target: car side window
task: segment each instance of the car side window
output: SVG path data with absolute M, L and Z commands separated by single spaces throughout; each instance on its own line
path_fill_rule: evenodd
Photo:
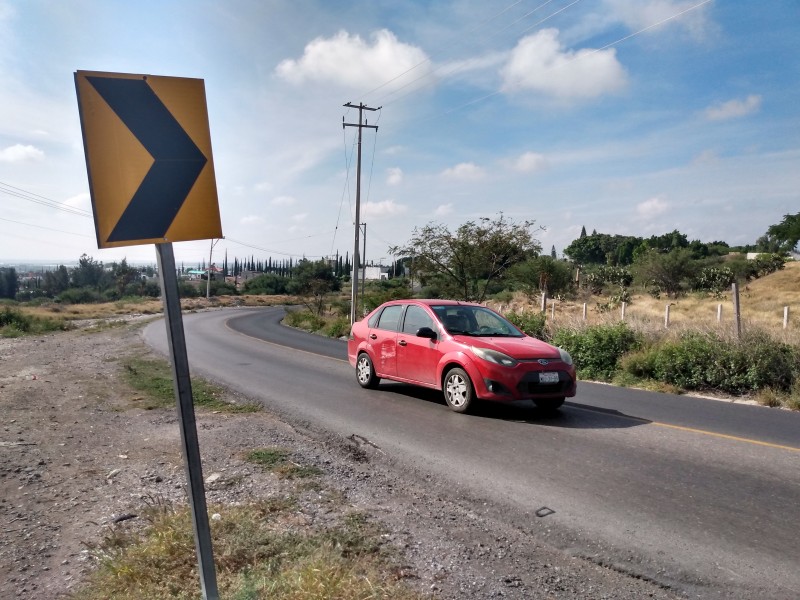
M 376 327 L 379 329 L 390 331 L 398 331 L 399 321 L 403 309 L 403 305 L 392 305 L 384 308 L 381 314 Z
M 425 327 L 429 327 L 435 331 L 435 327 L 432 319 L 425 310 L 418 306 L 414 305 L 409 305 L 407 309 L 402 329 L 402 332 L 408 334 L 415 335 L 420 328 Z

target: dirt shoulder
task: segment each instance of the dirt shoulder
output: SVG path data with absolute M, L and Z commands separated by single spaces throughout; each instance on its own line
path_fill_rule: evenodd
M 135 323 L 93 331 L 85 329 L 37 337 L 0 339 L 0 523 L 0 598 L 38 599 L 61 598 L 76 588 L 94 566 L 87 548 L 109 532 L 119 517 L 133 515 L 150 501 L 185 502 L 184 475 L 178 424 L 174 410 L 138 408 L 138 395 L 124 382 L 121 361 L 125 356 L 148 354 Z M 300 495 L 300 513 L 305 522 L 319 524 L 349 511 L 362 511 L 386 525 L 385 543 L 397 550 L 401 563 L 398 573 L 412 586 L 437 598 L 675 598 L 671 591 L 553 549 L 526 532 L 492 521 L 469 499 L 450 498 L 444 488 L 420 475 L 397 469 L 390 458 L 364 440 L 339 438 L 281 421 L 268 413 L 230 414 L 198 410 L 197 421 L 205 477 L 214 480 L 206 486 L 209 507 L 222 507 L 282 493 L 291 484 L 243 460 L 245 451 L 274 445 L 290 449 L 297 461 L 322 469 L 321 485 L 309 486 Z M 245 401 L 231 394 L 228 401 Z

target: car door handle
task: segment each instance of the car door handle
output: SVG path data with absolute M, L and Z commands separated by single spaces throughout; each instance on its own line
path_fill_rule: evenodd
M 373 333 L 369 335 L 370 339 L 374 340 L 377 339 L 377 335 Z
M 408 343 L 404 340 L 400 340 L 398 343 L 398 345 L 402 346 L 406 346 L 407 344 Z

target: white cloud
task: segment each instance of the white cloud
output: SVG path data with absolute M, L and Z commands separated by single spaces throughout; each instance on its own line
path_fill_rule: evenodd
M 271 204 L 275 206 L 290 206 L 296 203 L 296 198 L 289 196 L 277 196 L 271 200 Z
M 720 162 L 719 157 L 715 151 L 708 149 L 710 150 L 705 150 L 699 154 L 693 159 L 692 164 L 697 166 L 702 165 L 708 165 L 717 164 Z
M 548 162 L 544 155 L 533 152 L 526 152 L 513 161 L 512 166 L 513 169 L 524 173 L 538 172 L 547 168 Z
M 598 50 L 586 49 L 575 51 L 565 50 L 558 39 L 559 33 L 557 29 L 544 29 L 522 39 L 512 52 L 508 62 L 501 72 L 504 92 L 514 92 L 530 90 L 559 98 L 572 99 L 592 98 L 618 91 L 625 86 L 627 78 L 624 68 L 617 60 L 615 49 Z
M 735 99 L 707 108 L 704 115 L 710 120 L 725 120 L 742 117 L 752 113 L 758 111 L 761 105 L 761 95 L 750 95 L 744 100 Z
M 309 215 L 307 214 L 309 213 L 299 213 L 294 215 L 293 216 L 292 214 L 291 219 L 296 222 L 299 223 L 306 220 Z
M 300 84 L 310 81 L 324 82 L 361 88 L 374 86 L 376 82 L 384 82 L 393 77 L 399 76 L 383 89 L 388 91 L 432 72 L 427 55 L 419 48 L 400 42 L 391 31 L 383 29 L 371 34 L 372 45 L 365 41 L 358 35 L 351 35 L 343 30 L 330 38 L 319 37 L 307 44 L 301 58 L 283 60 L 276 68 L 277 75 L 293 84 Z M 405 74 L 413 68 L 412 72 Z
M 454 207 L 453 203 L 446 203 L 448 204 L 441 205 L 437 207 L 434 213 L 435 217 L 440 217 L 445 216 L 450 214 L 454 211 Z
M 452 179 L 456 179 L 470 181 L 475 181 L 483 179 L 485 176 L 485 171 L 473 163 L 461 163 L 442 172 L 442 176 Z
M 366 202 L 362 207 L 362 217 L 380 218 L 399 215 L 405 213 L 407 210 L 407 206 L 398 204 L 393 200 L 390 199 L 378 202 Z
M 404 175 L 402 169 L 398 168 L 388 168 L 387 171 L 387 185 L 392 186 L 396 186 L 402 183 Z
M 239 221 L 243 225 L 259 225 L 264 223 L 264 218 L 260 216 L 254 215 L 249 215 L 244 217 Z
M 605 0 L 608 13 L 635 32 L 665 21 L 664 26 L 671 25 L 682 26 L 696 38 L 702 37 L 709 26 L 706 10 L 708 6 L 697 6 L 696 0 L 677 1 L 673 0 Z M 655 27 L 647 31 L 658 31 L 662 27 Z
M 670 205 L 665 201 L 657 197 L 655 197 L 640 203 L 636 207 L 636 214 L 642 219 L 649 219 L 660 215 L 666 212 Z
M 44 159 L 45 155 L 43 151 L 31 145 L 27 145 L 15 144 L 0 151 L 0 162 L 16 163 L 21 162 L 37 161 Z
M 76 208 L 87 209 L 91 209 L 91 198 L 89 193 L 82 193 L 68 198 L 63 202 L 67 205 Z
M 273 187 L 271 183 L 267 182 L 259 182 L 254 185 L 254 190 L 258 192 L 267 192 L 271 191 Z

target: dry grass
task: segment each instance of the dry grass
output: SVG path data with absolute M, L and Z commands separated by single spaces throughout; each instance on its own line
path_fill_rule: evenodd
M 19 304 L 18 309 L 28 315 L 44 318 L 52 318 L 70 321 L 101 319 L 132 315 L 155 315 L 163 313 L 163 306 L 160 298 L 132 298 L 114 302 L 91 304 L 62 304 L 54 302 L 47 302 L 39 304 Z M 181 306 L 184 311 L 194 311 L 212 308 L 235 306 L 267 306 L 295 304 L 296 298 L 288 296 L 267 296 L 244 295 L 240 296 L 230 296 L 191 298 L 181 299 Z
M 667 305 L 669 305 L 669 334 L 690 330 L 714 331 L 724 336 L 735 334 L 735 325 L 732 292 L 728 291 L 719 298 L 701 294 L 691 294 L 676 299 L 654 298 L 647 294 L 634 294 L 625 308 L 625 320 L 635 329 L 650 333 L 667 333 L 665 326 Z M 754 281 L 740 289 L 740 310 L 743 329 L 756 327 L 767 331 L 778 341 L 800 345 L 800 262 L 789 262 L 785 269 Z M 600 308 L 608 303 L 608 297 L 587 295 L 570 301 L 549 300 L 546 312 L 550 326 L 565 326 L 579 328 L 588 325 L 617 323 L 622 317 L 622 307 L 618 305 L 604 309 Z M 540 310 L 540 304 L 517 294 L 512 302 L 503 304 L 489 303 L 502 312 L 513 310 Z M 787 329 L 783 329 L 783 316 L 785 306 L 789 307 L 789 320 Z M 586 321 L 582 320 L 584 302 L 586 306 Z M 721 320 L 717 320 L 718 308 L 721 304 Z M 553 317 L 553 303 L 555 303 L 555 312 Z

